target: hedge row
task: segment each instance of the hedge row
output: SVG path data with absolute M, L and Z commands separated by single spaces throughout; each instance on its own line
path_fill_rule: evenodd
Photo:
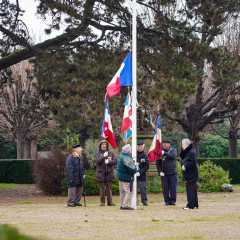
M 220 166 L 226 171 L 229 171 L 229 177 L 232 179 L 231 184 L 240 184 L 240 159 L 224 158 L 198 158 L 197 161 L 199 165 L 203 163 L 205 161 L 209 160 L 215 164 L 215 165 Z
M 36 160 L 0 160 L 0 183 L 7 183 L 26 184 L 30 184 L 34 183 L 34 178 L 32 173 L 34 161 Z
M 0 183 L 13 183 L 26 184 L 30 184 L 34 183 L 34 178 L 32 174 L 32 170 L 33 166 L 35 160 L 0 160 Z M 215 164 L 221 166 L 224 170 L 229 171 L 229 175 L 232 180 L 231 184 L 240 184 L 240 159 L 220 158 L 198 158 L 197 160 L 199 165 L 203 163 L 204 161 L 209 160 Z M 96 171 L 90 171 L 89 178 L 90 179 L 86 178 L 86 186 L 95 186 L 95 182 L 90 182 L 95 180 L 91 180 L 95 178 L 90 176 Z M 97 185 L 95 189 L 91 190 L 97 194 L 97 188 L 99 192 L 99 188 Z M 113 182 L 113 191 L 115 191 L 115 182 Z M 118 187 L 116 187 L 117 192 Z M 117 185 L 117 180 L 116 183 Z

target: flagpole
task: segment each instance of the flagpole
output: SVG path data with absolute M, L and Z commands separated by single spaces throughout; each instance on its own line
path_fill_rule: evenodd
M 132 21 L 132 77 L 133 81 L 132 92 L 132 157 L 136 164 L 137 161 L 136 155 L 137 149 L 136 150 L 137 143 L 137 112 L 136 108 L 137 94 L 137 17 L 136 4 L 136 0 L 133 0 L 133 7 L 132 12 L 133 10 Z M 135 174 L 134 177 L 133 192 L 134 192 L 131 204 L 134 209 L 138 208 L 137 207 L 136 200 L 137 182 L 137 178 Z

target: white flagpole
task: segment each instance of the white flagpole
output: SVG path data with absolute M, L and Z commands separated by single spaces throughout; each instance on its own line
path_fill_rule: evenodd
M 137 19 L 136 4 L 136 0 L 133 0 L 133 5 L 132 12 L 133 10 L 132 21 L 132 76 L 133 80 L 132 93 L 132 157 L 136 164 L 137 160 L 136 155 L 137 151 L 136 146 L 137 148 L 137 112 L 136 108 L 137 96 Z M 134 177 L 133 192 L 134 192 L 131 204 L 134 209 L 137 209 L 136 198 L 137 182 L 136 184 L 137 178 L 135 174 Z

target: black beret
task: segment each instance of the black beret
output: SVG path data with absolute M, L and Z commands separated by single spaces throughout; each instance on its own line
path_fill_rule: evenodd
M 163 138 L 162 143 L 170 143 L 170 140 L 168 139 L 164 139 Z
M 73 149 L 81 147 L 81 145 L 79 144 L 74 146 L 73 145 Z
M 136 144 L 139 145 L 143 145 L 144 143 L 144 141 L 140 141 Z

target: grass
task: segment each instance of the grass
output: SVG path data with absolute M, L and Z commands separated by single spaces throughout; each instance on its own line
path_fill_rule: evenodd
M 3 189 L 15 187 L 19 187 L 23 185 L 22 184 L 18 184 L 8 183 L 0 183 L 0 190 Z

